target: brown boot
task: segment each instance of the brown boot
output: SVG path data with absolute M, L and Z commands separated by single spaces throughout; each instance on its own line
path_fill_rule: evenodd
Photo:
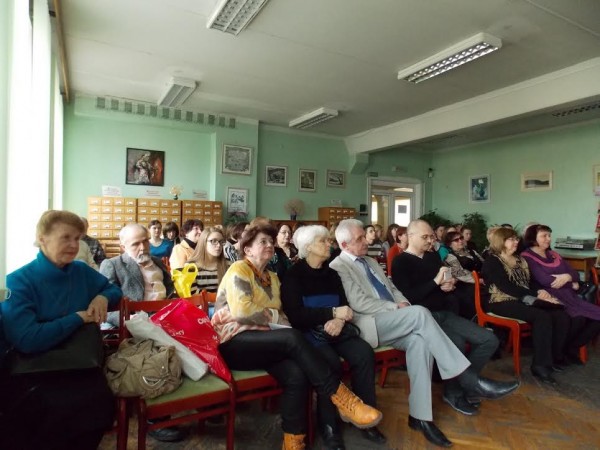
M 366 404 L 352 392 L 342 383 L 340 383 L 337 392 L 331 396 L 331 401 L 337 408 L 341 418 L 345 422 L 349 422 L 361 429 L 374 427 L 379 423 L 382 418 L 382 413 L 378 410 Z
M 282 446 L 282 450 L 305 450 L 305 435 L 303 434 L 299 435 L 284 433 L 284 438 Z

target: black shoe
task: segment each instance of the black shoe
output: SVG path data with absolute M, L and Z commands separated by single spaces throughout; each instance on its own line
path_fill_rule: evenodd
M 507 382 L 497 381 L 479 376 L 477 382 L 474 387 L 471 389 L 473 393 L 483 398 L 490 399 L 496 399 L 501 398 L 515 391 L 520 386 L 520 381 L 518 380 Z
M 561 362 L 557 363 L 555 363 L 551 366 L 552 370 L 552 371 L 560 373 L 561 372 L 565 371 L 567 367 L 565 363 Z
M 565 362 L 575 365 L 580 365 L 580 366 L 584 365 L 579 356 L 579 351 L 577 350 L 574 354 L 571 350 L 565 354 Z
M 148 435 L 157 440 L 163 442 L 178 442 L 184 439 L 184 434 L 179 428 L 175 427 L 166 427 L 148 431 Z
M 542 382 L 546 384 L 553 385 L 557 385 L 557 381 L 553 378 L 549 369 L 545 367 L 541 366 L 532 366 L 531 369 L 532 375 Z
M 452 397 L 444 395 L 443 398 L 444 402 L 448 403 L 453 409 L 465 415 L 471 416 L 476 415 L 480 412 L 477 408 L 467 401 L 464 395 L 460 395 L 455 397 Z
M 373 427 L 361 430 L 363 437 L 374 443 L 379 444 L 384 444 L 387 440 L 386 438 L 380 431 L 377 427 Z
M 434 423 L 433 421 L 427 421 L 416 419 L 409 415 L 408 422 L 409 427 L 415 430 L 422 431 L 426 439 L 436 445 L 444 447 L 450 447 L 453 445 L 439 429 Z
M 481 399 L 477 394 L 473 394 L 469 392 L 465 393 L 465 397 L 466 401 L 476 408 L 479 408 L 481 404 Z
M 321 432 L 323 443 L 323 448 L 327 450 L 345 450 L 345 447 L 342 436 L 338 431 L 334 431 L 330 425 L 326 425 L 322 428 Z

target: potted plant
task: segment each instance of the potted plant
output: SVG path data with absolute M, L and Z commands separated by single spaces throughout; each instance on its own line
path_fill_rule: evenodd
M 299 199 L 289 199 L 284 205 L 284 209 L 289 215 L 291 220 L 296 220 L 298 215 L 301 215 L 304 211 L 304 202 Z

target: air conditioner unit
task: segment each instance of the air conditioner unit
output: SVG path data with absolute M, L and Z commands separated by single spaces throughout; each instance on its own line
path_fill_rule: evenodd
M 172 77 L 166 89 L 159 99 L 158 104 L 159 106 L 172 107 L 180 107 L 194 91 L 196 89 L 197 85 L 196 81 L 190 79 L 179 77 Z

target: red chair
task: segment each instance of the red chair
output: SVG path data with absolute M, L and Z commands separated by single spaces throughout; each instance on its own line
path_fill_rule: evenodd
M 599 271 L 598 267 L 594 266 L 590 269 L 591 280 L 596 287 L 596 304 L 600 306 L 600 278 Z

